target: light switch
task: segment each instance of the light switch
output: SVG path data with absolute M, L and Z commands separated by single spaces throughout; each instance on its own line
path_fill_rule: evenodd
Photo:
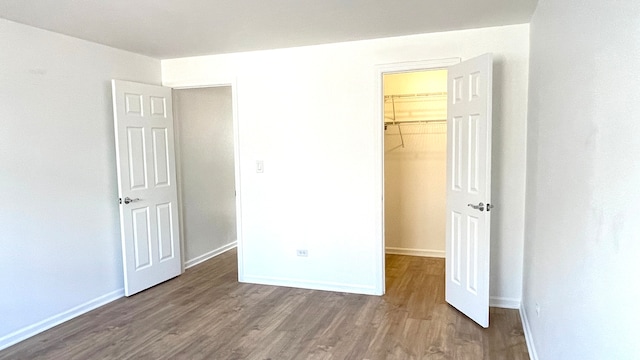
M 264 164 L 263 160 L 257 160 L 256 163 L 256 172 L 259 173 L 263 173 L 264 171 Z

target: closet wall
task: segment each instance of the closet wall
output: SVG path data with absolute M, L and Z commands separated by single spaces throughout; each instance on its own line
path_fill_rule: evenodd
M 444 257 L 445 248 L 446 162 L 446 120 L 446 108 L 447 74 L 446 70 L 429 71 L 384 75 L 385 113 L 385 236 L 387 253 L 427 256 Z

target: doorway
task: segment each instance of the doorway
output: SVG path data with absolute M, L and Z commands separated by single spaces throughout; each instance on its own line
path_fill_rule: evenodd
M 383 74 L 384 134 L 384 196 L 385 250 L 387 254 L 407 255 L 445 258 L 446 204 L 446 185 L 447 93 L 447 69 L 430 69 L 426 70 Z
M 384 126 L 379 125 L 381 190 L 382 196 L 382 215 L 380 231 L 381 245 L 378 272 L 379 292 L 384 295 L 385 289 L 386 208 L 385 193 L 385 152 L 405 147 L 399 112 L 396 102 L 402 95 L 388 94 L 384 96 L 384 75 L 438 68 L 447 70 L 446 141 L 445 239 L 446 277 L 445 295 L 446 301 L 483 327 L 489 327 L 489 310 L 490 212 L 493 206 L 491 199 L 491 145 L 493 56 L 489 53 L 461 62 L 457 59 L 440 60 L 377 66 L 379 119 L 384 119 L 386 127 L 397 126 L 400 145 L 385 147 Z M 385 101 L 391 100 L 391 116 L 385 115 Z M 408 93 L 404 97 L 415 97 L 419 94 Z M 406 112 L 411 115 L 410 109 Z
M 181 209 L 180 213 L 184 263 L 185 269 L 196 265 L 236 246 L 237 242 L 237 231 L 235 153 L 233 94 L 231 86 L 173 89 L 173 98 L 175 118 L 177 172 Z

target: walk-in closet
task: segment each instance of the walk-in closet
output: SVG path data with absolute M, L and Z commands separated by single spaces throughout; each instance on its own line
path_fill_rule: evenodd
M 398 254 L 437 257 L 445 257 L 446 196 L 445 192 L 446 164 L 447 69 L 388 74 L 383 77 L 384 101 L 384 165 L 385 233 L 385 245 L 387 254 Z

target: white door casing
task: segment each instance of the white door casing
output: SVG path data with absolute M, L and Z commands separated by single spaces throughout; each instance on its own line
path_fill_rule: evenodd
M 447 168 L 446 221 L 446 301 L 483 327 L 489 327 L 490 231 L 491 172 L 492 86 L 492 54 L 486 54 L 449 67 L 448 72 Z
M 170 88 L 123 81 L 113 80 L 112 84 L 118 185 L 124 275 L 125 295 L 129 296 L 181 274 L 182 270 L 177 194 L 172 102 Z

